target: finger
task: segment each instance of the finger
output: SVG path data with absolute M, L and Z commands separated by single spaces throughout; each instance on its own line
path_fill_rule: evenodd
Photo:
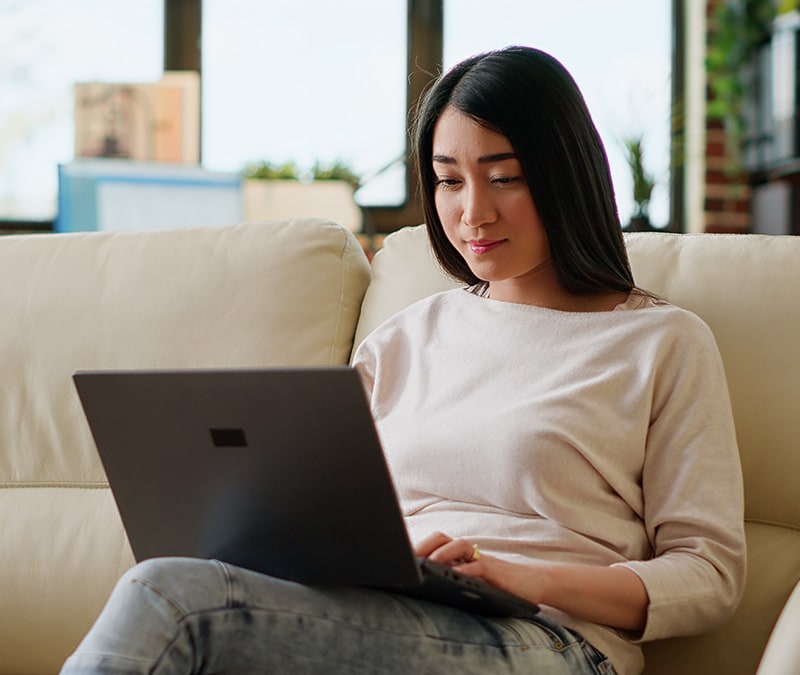
M 473 558 L 475 549 L 472 543 L 464 539 L 457 539 L 449 541 L 430 553 L 428 557 L 437 562 L 453 565 L 462 564 L 471 561 Z
M 458 572 L 466 575 L 483 579 L 489 581 L 486 577 L 487 571 L 487 564 L 482 560 L 471 562 L 465 562 L 453 565 L 453 569 Z
M 443 533 L 438 531 L 429 535 L 414 546 L 416 555 L 424 557 L 428 557 L 436 550 L 452 541 L 450 537 Z

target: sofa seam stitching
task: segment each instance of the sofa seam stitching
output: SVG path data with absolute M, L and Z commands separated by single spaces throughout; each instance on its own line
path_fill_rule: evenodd
M 769 520 L 765 519 L 749 518 L 745 518 L 745 523 L 750 523 L 766 525 L 788 529 L 794 531 L 800 532 L 800 525 L 795 525 L 779 521 Z
M 334 332 L 329 346 L 328 355 L 328 363 L 333 363 L 335 349 L 338 339 L 342 322 L 342 314 L 344 310 L 343 306 L 345 281 L 346 277 L 347 265 L 345 254 L 350 243 L 345 233 L 341 231 L 344 238 L 344 243 L 339 252 L 340 268 L 340 279 L 338 305 L 339 309 L 336 316 L 336 324 L 334 328 Z

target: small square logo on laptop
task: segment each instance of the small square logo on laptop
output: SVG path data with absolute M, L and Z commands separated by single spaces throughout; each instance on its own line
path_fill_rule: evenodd
M 209 429 L 213 445 L 216 447 L 247 447 L 247 440 L 243 429 L 239 428 L 212 428 Z

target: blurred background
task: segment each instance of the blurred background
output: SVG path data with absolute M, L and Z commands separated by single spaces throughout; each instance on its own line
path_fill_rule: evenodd
M 357 217 L 353 229 L 375 234 L 418 222 L 413 179 L 407 170 L 407 120 L 417 96 L 433 75 L 474 53 L 515 43 L 538 47 L 556 56 L 572 73 L 584 93 L 607 149 L 617 193 L 621 224 L 627 228 L 684 231 L 750 231 L 757 204 L 787 233 L 792 232 L 793 174 L 777 175 L 768 150 L 761 159 L 738 155 L 732 147 L 763 143 L 763 128 L 748 135 L 734 124 L 747 113 L 747 101 L 715 102 L 708 60 L 725 47 L 713 35 L 732 30 L 725 22 L 758 31 L 746 55 L 725 53 L 717 66 L 717 83 L 733 68 L 743 82 L 754 82 L 764 45 L 774 44 L 775 19 L 796 16 L 795 3 L 713 0 L 389 0 L 69 0 L 0 0 L 0 231 L 46 231 L 79 227 L 57 227 L 59 211 L 75 205 L 58 192 L 70 189 L 74 161 L 88 157 L 161 161 L 153 181 L 176 180 L 163 164 L 189 164 L 216 179 L 282 178 L 304 183 L 327 177 L 350 180 Z M 158 156 L 159 120 L 152 117 L 151 88 L 177 72 L 195 75 L 183 83 L 177 155 Z M 775 58 L 770 50 L 767 76 L 795 112 L 791 83 L 773 82 Z M 219 218 L 284 215 L 278 207 L 222 212 Z M 133 128 L 141 122 L 149 136 L 148 156 L 136 156 Z M 108 182 L 106 165 L 81 165 L 103 174 L 94 179 Z M 205 177 L 197 173 L 179 178 L 202 183 Z M 750 15 L 760 11 L 768 17 L 758 24 Z M 278 196 L 253 197 L 274 205 Z

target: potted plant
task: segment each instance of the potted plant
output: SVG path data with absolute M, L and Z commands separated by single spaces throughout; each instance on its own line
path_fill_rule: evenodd
M 316 160 L 309 171 L 302 171 L 295 162 L 290 161 L 280 164 L 263 161 L 247 164 L 242 172 L 244 179 L 243 195 L 245 220 L 252 221 L 307 217 L 321 217 L 330 219 L 355 232 L 361 231 L 363 227 L 363 214 L 354 199 L 354 192 L 360 184 L 359 176 L 345 163 L 340 160 L 327 164 Z
M 643 140 L 642 135 L 624 140 L 627 161 L 631 171 L 633 182 L 633 197 L 635 208 L 628 224 L 624 229 L 628 231 L 651 231 L 655 229 L 650 222 L 649 207 L 652 194 L 656 182 L 654 177 L 645 169 L 643 154 Z

